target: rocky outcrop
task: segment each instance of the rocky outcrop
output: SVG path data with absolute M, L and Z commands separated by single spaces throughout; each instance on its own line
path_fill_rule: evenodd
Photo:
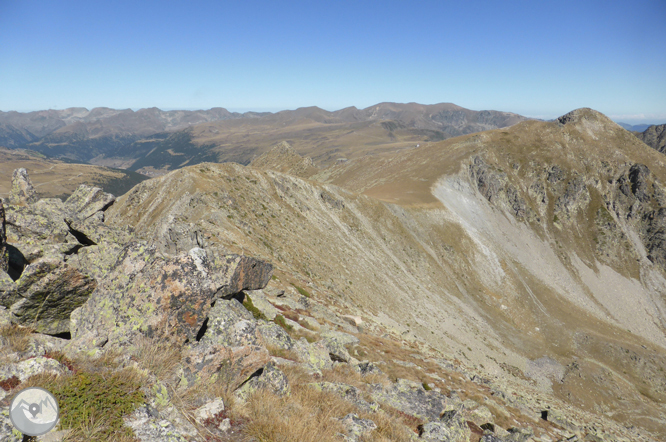
M 29 265 L 16 283 L 16 290 L 13 297 L 4 298 L 5 306 L 9 307 L 15 323 L 27 325 L 42 333 L 55 335 L 70 332 L 69 316 L 73 310 L 80 306 L 86 301 L 97 285 L 95 280 L 85 275 L 75 268 L 57 259 L 48 257 L 33 264 Z
M 469 167 L 469 171 L 472 181 L 480 193 L 491 203 L 507 211 L 519 220 L 530 219 L 534 217 L 533 211 L 527 206 L 526 202 L 516 187 L 510 183 L 505 173 L 492 167 L 479 157 L 474 157 Z
M 84 185 L 80 185 L 74 193 L 66 200 L 65 205 L 69 211 L 76 213 L 79 218 L 85 219 L 97 213 L 102 213 L 112 205 L 115 201 L 115 196 L 109 193 L 104 192 L 101 188 L 94 188 Z
M 5 211 L 2 198 L 0 201 L 0 271 L 6 273 L 8 270 L 9 258 L 9 254 L 7 249 L 6 240 L 6 224 Z
M 188 253 L 169 258 L 162 257 L 154 248 L 141 243 L 131 243 L 123 248 L 113 268 L 84 305 L 72 315 L 73 346 L 126 345 L 139 333 L 150 337 L 168 335 L 175 339 L 195 341 L 216 301 L 220 300 L 216 310 L 223 310 L 221 305 L 234 306 L 221 299 L 246 289 L 252 290 L 264 288 L 272 273 L 272 266 L 265 262 L 244 256 L 223 254 L 202 249 L 193 249 Z
M 9 204 L 16 205 L 25 205 L 33 203 L 37 201 L 38 197 L 34 188 L 29 178 L 27 171 L 23 168 L 19 168 L 14 171 L 12 178 L 12 185 L 8 200 Z
M 661 125 L 653 125 L 647 128 L 644 132 L 635 134 L 640 139 L 646 144 L 657 151 L 662 153 L 666 153 L 666 123 Z
M 70 313 L 82 305 L 97 286 L 97 279 L 115 260 L 116 245 L 128 241 L 128 236 L 121 231 L 103 226 L 100 220 L 102 212 L 116 198 L 100 189 L 83 185 L 64 203 L 58 199 L 38 199 L 25 169 L 17 169 L 14 174 L 12 191 L 9 198 L 10 204 L 3 208 L 3 226 L 0 247 L 5 265 L 0 270 L 0 305 L 8 308 L 12 322 L 29 326 L 42 333 L 57 335 L 69 332 Z M 110 245 L 99 257 L 92 253 L 84 253 L 88 259 L 80 260 L 77 254 L 84 248 L 98 244 Z

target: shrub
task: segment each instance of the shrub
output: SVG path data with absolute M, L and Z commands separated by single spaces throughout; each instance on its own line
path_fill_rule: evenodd
M 81 372 L 71 375 L 54 376 L 50 375 L 37 375 L 26 380 L 26 386 L 38 386 L 49 390 L 58 400 L 60 411 L 60 428 L 71 430 L 67 439 L 72 441 L 131 440 L 133 436 L 132 430 L 124 425 L 123 416 L 130 414 L 145 401 L 144 396 L 140 389 L 144 380 L 141 374 L 132 369 L 123 369 L 118 371 L 102 373 Z

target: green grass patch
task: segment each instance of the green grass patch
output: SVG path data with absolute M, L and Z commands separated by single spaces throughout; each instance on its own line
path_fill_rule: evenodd
M 311 295 L 308 291 L 297 285 L 292 283 L 291 285 L 303 296 L 304 296 L 310 299 Z
M 130 414 L 145 401 L 144 395 L 140 390 L 144 379 L 139 373 L 132 369 L 125 369 L 113 372 L 99 373 L 81 372 L 67 376 L 49 377 L 42 378 L 44 382 L 38 382 L 39 386 L 47 389 L 57 397 L 60 410 L 60 428 L 73 430 L 71 435 L 76 440 L 117 440 L 123 437 L 130 439 L 134 436 L 132 430 L 124 425 L 123 417 Z
M 253 314 L 254 318 L 260 320 L 268 320 L 264 314 L 255 306 L 254 306 L 252 301 L 249 295 L 246 294 L 243 302 L 243 306 L 249 311 Z
M 292 326 L 286 323 L 284 316 L 283 316 L 279 314 L 275 316 L 274 322 L 288 332 L 292 330 L 293 328 Z

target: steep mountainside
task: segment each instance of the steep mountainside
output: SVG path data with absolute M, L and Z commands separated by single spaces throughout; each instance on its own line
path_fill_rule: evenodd
M 5 198 L 10 192 L 10 178 L 14 170 L 18 168 L 24 168 L 28 170 L 38 196 L 44 198 L 69 196 L 82 184 L 104 188 L 106 191 L 118 194 L 123 194 L 140 182 L 147 179 L 145 176 L 132 172 L 91 165 L 68 163 L 52 159 L 46 158 L 38 153 L 17 149 L 11 150 L 0 147 L 0 177 L 5 178 L 0 181 L 0 198 Z
M 662 153 L 666 153 L 666 124 L 662 125 L 654 125 L 647 128 L 644 132 L 636 134 L 638 138 L 642 140 L 646 144 L 656 150 Z
M 666 208 L 666 163 L 661 156 L 601 114 L 581 108 L 552 122 L 526 121 L 509 128 L 460 137 L 407 150 L 350 160 L 315 174 L 312 182 L 278 172 L 231 164 L 199 164 L 141 183 L 109 209 L 106 220 L 115 225 L 133 225 L 137 233 L 168 253 L 184 252 L 195 246 L 216 246 L 261 257 L 275 265 L 277 274 L 295 278 L 317 297 L 339 303 L 364 319 L 406 339 L 421 342 L 480 371 L 497 382 L 510 382 L 541 391 L 539 406 L 546 407 L 549 400 L 561 400 L 576 408 L 578 426 L 592 421 L 584 412 L 666 438 L 666 385 L 663 374 L 666 369 L 666 228 L 663 223 Z

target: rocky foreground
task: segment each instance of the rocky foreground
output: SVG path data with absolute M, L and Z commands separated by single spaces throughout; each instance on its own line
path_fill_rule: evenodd
M 350 313 L 343 302 L 317 296 L 294 280 L 274 275 L 272 263 L 203 244 L 181 253 L 137 239 L 132 229 L 105 224 L 105 211 L 115 202 L 115 196 L 82 184 L 66 201 L 37 198 L 24 168 L 14 172 L 11 196 L 0 205 L 0 433 L 2 440 L 19 441 L 22 436 L 12 428 L 7 409 L 14 394 L 27 386 L 40 386 L 52 391 L 59 400 L 61 419 L 56 431 L 39 440 L 247 441 L 480 441 L 488 442 L 653 440 L 647 433 L 574 408 L 525 386 L 486 378 L 457 360 L 423 345 L 402 340 L 378 324 Z

